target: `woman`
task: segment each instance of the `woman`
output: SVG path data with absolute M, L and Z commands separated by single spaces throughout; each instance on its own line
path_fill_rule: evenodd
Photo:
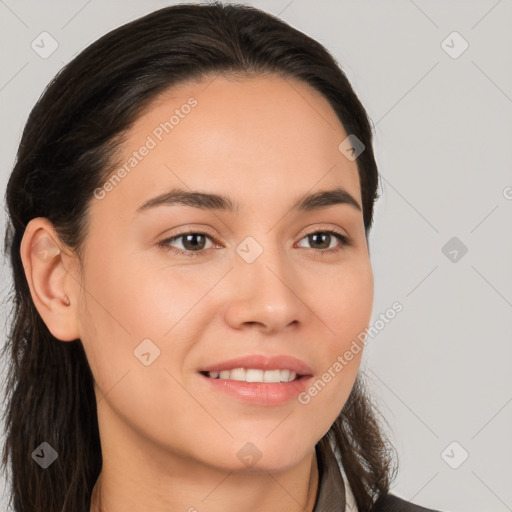
M 388 493 L 395 470 L 389 446 L 358 376 L 365 332 L 372 313 L 373 277 L 367 244 L 377 195 L 378 177 L 367 115 L 338 64 L 320 44 L 272 16 L 252 7 L 216 4 L 178 5 L 157 11 L 108 33 L 81 53 L 58 74 L 34 108 L 27 122 L 6 194 L 11 225 L 6 236 L 14 276 L 14 313 L 6 354 L 10 358 L 4 460 L 12 476 L 12 503 L 16 512 L 82 511 L 101 512 L 163 510 L 427 511 Z

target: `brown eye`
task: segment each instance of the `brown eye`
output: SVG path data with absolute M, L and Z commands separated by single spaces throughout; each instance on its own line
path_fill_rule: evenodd
M 343 246 L 348 244 L 348 239 L 346 236 L 331 230 L 327 230 L 323 231 L 318 231 L 309 234 L 302 239 L 307 241 L 312 249 L 322 252 L 335 252 L 341 249 Z M 299 246 L 304 247 L 299 243 Z
M 333 238 L 331 234 L 327 233 L 319 232 L 309 235 L 308 236 L 308 241 L 314 248 L 319 249 L 326 249 L 330 248 L 331 239 Z
M 160 246 L 167 250 L 173 251 L 177 254 L 181 254 L 189 256 L 197 255 L 193 253 L 200 253 L 211 247 L 213 244 L 208 247 L 206 247 L 208 239 L 211 243 L 212 241 L 211 237 L 204 233 L 186 232 L 164 240 L 158 244 Z
M 206 239 L 204 235 L 195 233 L 193 234 L 183 235 L 179 237 L 183 239 L 183 245 L 186 250 L 200 250 L 204 249 L 206 243 Z

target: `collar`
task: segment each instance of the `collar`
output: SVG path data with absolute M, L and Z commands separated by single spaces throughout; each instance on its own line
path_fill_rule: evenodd
M 315 448 L 316 452 L 318 469 L 319 474 L 318 477 L 319 482 L 316 500 L 313 508 L 313 512 L 336 512 L 345 511 L 346 506 L 345 487 L 343 478 L 335 455 L 330 447 L 327 443 L 322 442 L 317 444 Z

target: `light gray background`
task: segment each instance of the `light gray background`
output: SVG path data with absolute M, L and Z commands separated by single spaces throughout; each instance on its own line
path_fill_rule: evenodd
M 399 454 L 400 472 L 392 492 L 426 506 L 452 512 L 503 512 L 512 510 L 512 377 L 510 369 L 512 350 L 512 187 L 512 83 L 512 2 L 508 1 L 332 1 L 279 0 L 246 2 L 275 14 L 321 42 L 337 56 L 375 125 L 376 154 L 383 182 L 370 244 L 375 280 L 374 320 L 397 300 L 405 308 L 367 344 L 363 367 L 377 401 L 390 424 L 388 429 Z M 27 115 L 47 83 L 76 53 L 108 31 L 143 14 L 175 2 L 110 1 L 98 0 L 49 2 L 0 0 L 0 58 L 1 160 L 0 185 L 3 193 Z M 42 31 L 48 31 L 60 46 L 45 60 L 32 50 L 31 43 Z M 458 58 L 451 58 L 441 44 L 455 30 L 470 44 Z M 451 237 L 457 237 L 469 250 L 454 263 L 441 250 Z M 2 261 L 0 293 L 4 299 L 11 282 L 6 263 Z M 450 37 L 445 44 L 452 53 L 461 48 L 460 42 Z M 464 449 L 470 455 L 456 470 L 449 467 L 461 462 Z M 455 448 L 443 451 L 455 440 Z M 6 220 L 2 215 L 2 236 Z

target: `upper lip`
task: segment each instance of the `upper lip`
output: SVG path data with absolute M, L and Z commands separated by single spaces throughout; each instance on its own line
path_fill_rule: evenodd
M 244 356 L 213 364 L 200 368 L 199 372 L 210 372 L 228 370 L 239 368 L 269 370 L 283 370 L 287 369 L 292 371 L 301 376 L 312 375 L 313 371 L 305 362 L 294 357 L 285 355 L 266 355 L 255 354 Z

